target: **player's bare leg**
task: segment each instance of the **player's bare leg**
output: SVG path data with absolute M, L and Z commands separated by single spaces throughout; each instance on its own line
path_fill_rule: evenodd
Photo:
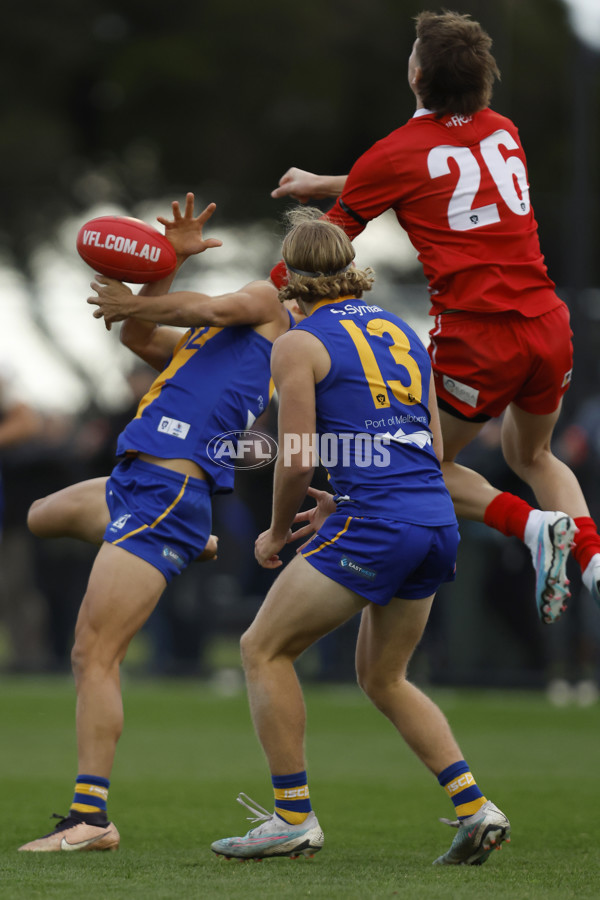
M 27 522 L 29 528 L 36 537 L 47 538 L 72 537 L 98 545 L 102 543 L 104 531 L 109 523 L 110 519 L 105 493 L 107 477 L 100 477 L 72 485 L 33 502 L 29 510 Z
M 35 852 L 117 850 L 120 840 L 118 830 L 93 800 L 104 791 L 104 808 L 116 746 L 123 727 L 123 711 L 120 687 L 119 668 L 131 639 L 143 625 L 156 605 L 166 585 L 163 575 L 148 563 L 120 548 L 104 543 L 98 552 L 78 617 L 72 659 L 77 695 L 78 776 L 74 801 L 68 814 L 56 826 L 54 831 L 19 847 L 20 851 Z
M 423 600 L 404 600 L 395 598 L 386 606 L 368 605 L 363 611 L 357 644 L 356 659 L 359 684 L 372 702 L 390 720 L 419 759 L 436 775 L 463 756 L 445 717 L 437 705 L 407 680 L 407 668 L 411 657 L 422 636 L 433 601 L 431 597 Z
M 563 510 L 573 518 L 590 514 L 578 480 L 570 468 L 553 454 L 550 447 L 553 431 L 560 414 L 560 406 L 550 415 L 535 415 L 519 409 L 515 404 L 511 404 L 506 411 L 502 427 L 502 447 L 505 459 L 513 471 L 531 487 L 541 508 L 550 510 L 555 509 Z
M 251 712 L 255 728 L 268 760 L 272 775 L 298 771 L 305 767 L 304 752 L 305 710 L 302 692 L 294 667 L 294 662 L 300 654 L 322 636 L 342 624 L 362 609 L 367 601 L 320 573 L 300 556 L 296 556 L 275 581 L 253 623 L 242 637 L 241 646 Z
M 373 703 L 388 717 L 417 756 L 438 778 L 439 783 L 447 788 L 454 802 L 458 819 L 452 823 L 458 830 L 448 851 L 435 860 L 435 865 L 480 864 L 510 836 L 510 824 L 507 818 L 477 787 L 466 763 L 444 715 L 437 705 L 407 680 L 406 675 L 410 658 L 422 635 L 434 598 L 420 600 L 404 600 L 396 598 L 383 608 L 370 603 L 363 611 L 357 647 L 357 670 L 360 684 Z M 461 805 L 463 794 L 469 794 L 469 804 Z M 461 785 L 461 776 L 467 786 L 465 790 Z
M 458 517 L 483 522 L 485 510 L 489 504 L 500 492 L 495 488 L 479 473 L 457 463 L 456 458 L 460 451 L 476 438 L 485 423 L 471 423 L 451 415 L 440 408 L 439 412 L 444 446 L 444 458 L 442 467 L 445 483 L 450 493 Z
M 456 455 L 481 431 L 483 424 L 467 422 L 440 410 L 440 418 L 444 443 L 443 474 L 458 516 L 486 522 L 506 534 L 515 534 L 525 542 L 531 553 L 536 574 L 535 595 L 539 617 L 547 624 L 556 621 L 564 610 L 570 595 L 566 566 L 576 527 L 573 520 L 578 515 L 586 515 L 587 508 L 577 481 L 570 469 L 553 455 L 550 449 L 550 439 L 561 408 L 546 417 L 525 413 L 512 404 L 506 411 L 502 427 L 502 447 L 507 463 L 523 481 L 531 487 L 542 510 L 533 510 L 525 502 L 511 494 L 500 492 L 478 473 L 455 462 Z M 512 519 L 506 518 L 509 509 Z
M 301 653 L 321 636 L 345 622 L 362 609 L 366 601 L 318 572 L 300 556 L 296 556 L 275 581 L 253 623 L 242 638 L 241 645 L 251 712 L 255 728 L 266 755 L 272 776 L 288 776 L 305 771 L 304 742 L 306 716 L 302 692 L 293 664 Z M 313 811 L 295 825 L 240 794 L 237 800 L 254 813 L 253 822 L 263 822 L 243 836 L 214 841 L 210 848 L 219 856 L 258 859 L 281 856 L 313 855 L 323 846 L 323 832 Z
M 527 413 L 512 404 L 506 410 L 502 426 L 502 450 L 508 466 L 532 489 L 541 508 L 547 510 L 562 509 L 572 517 L 590 514 L 575 474 L 552 453 L 550 446 L 553 431 L 560 413 L 560 406 L 554 413 L 544 416 Z M 484 423 L 471 423 L 440 410 L 444 447 L 443 473 L 458 516 L 484 522 L 484 513 L 491 500 L 500 493 L 480 474 L 457 463 L 455 456 L 479 434 Z
M 79 771 L 109 778 L 117 742 L 122 730 L 123 716 L 119 669 L 131 640 L 150 616 L 166 586 L 165 577 L 150 564 L 119 547 L 104 543 L 96 558 L 77 620 L 72 658 L 77 694 L 77 730 Z

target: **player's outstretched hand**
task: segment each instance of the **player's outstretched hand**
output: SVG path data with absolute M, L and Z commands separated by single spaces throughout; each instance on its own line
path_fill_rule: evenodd
M 179 262 L 181 262 L 190 256 L 203 252 L 208 249 L 222 246 L 222 241 L 215 238 L 203 238 L 203 229 L 212 216 L 216 209 L 216 203 L 209 204 L 198 216 L 194 216 L 194 206 L 195 198 L 193 192 L 187 192 L 183 214 L 178 201 L 173 201 L 172 206 L 173 218 L 169 219 L 158 215 L 157 220 L 165 227 L 165 235 L 174 248 Z
M 295 516 L 293 524 L 306 523 L 303 527 L 299 528 L 288 535 L 288 543 L 294 541 L 311 536 L 318 531 L 328 516 L 336 510 L 336 504 L 333 498 L 333 495 L 326 491 L 321 491 L 310 486 L 306 494 L 316 500 L 315 506 L 310 509 L 299 513 Z M 307 539 L 296 551 L 297 553 L 301 552 L 309 541 Z
M 112 323 L 123 321 L 130 315 L 128 304 L 133 293 L 129 287 L 121 282 L 100 274 L 95 274 L 95 281 L 91 282 L 90 287 L 96 292 L 98 296 L 87 297 L 87 303 L 99 307 L 92 313 L 95 318 L 104 318 L 107 330 L 111 329 Z
M 319 193 L 319 177 L 318 175 L 293 167 L 286 171 L 279 181 L 279 186 L 271 192 L 271 197 L 276 199 L 288 196 L 292 197 L 302 203 L 306 203 L 312 198 L 316 199 L 326 196 L 326 194 Z

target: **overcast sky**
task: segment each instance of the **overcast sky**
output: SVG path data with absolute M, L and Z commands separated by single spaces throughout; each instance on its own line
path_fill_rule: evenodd
M 575 31 L 581 40 L 598 51 L 600 51 L 600 0 L 562 0 L 570 10 L 570 16 L 573 27 Z

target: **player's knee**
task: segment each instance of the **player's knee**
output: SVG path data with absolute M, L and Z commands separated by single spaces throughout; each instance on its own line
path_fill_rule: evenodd
M 366 695 L 377 708 L 385 712 L 395 696 L 398 689 L 405 680 L 405 674 L 396 672 L 392 673 L 379 671 L 375 668 L 363 672 L 359 667 L 357 670 L 357 679 L 360 687 Z
M 71 665 L 76 684 L 83 678 L 91 674 L 95 679 L 100 679 L 112 671 L 117 672 L 120 664 L 125 656 L 126 646 L 120 638 L 118 646 L 103 629 L 79 622 L 76 631 L 75 639 L 71 654 Z
M 254 623 L 242 636 L 240 640 L 240 649 L 242 662 L 244 669 L 247 674 L 253 671 L 257 671 L 264 666 L 274 662 L 284 660 L 294 662 L 305 647 L 297 648 L 280 639 L 278 635 L 263 629 Z
M 253 629 L 250 628 L 242 634 L 240 641 L 240 650 L 242 663 L 245 671 L 247 671 L 259 663 L 260 657 L 260 642 L 255 637 Z
M 49 495 L 34 501 L 30 506 L 27 517 L 27 524 L 29 529 L 35 536 L 43 538 L 60 536 L 64 532 L 65 526 L 68 522 L 67 510 L 64 505 L 60 505 L 56 502 L 55 495 Z
M 546 447 L 538 447 L 532 448 L 513 445 L 504 445 L 503 450 L 504 458 L 508 465 L 515 473 L 520 474 L 528 472 L 542 465 L 553 456 L 550 449 Z

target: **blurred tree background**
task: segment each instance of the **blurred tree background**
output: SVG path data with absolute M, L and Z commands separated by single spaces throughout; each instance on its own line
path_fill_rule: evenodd
M 22 640 L 16 624 L 10 635 L 25 667 L 40 657 L 33 629 L 53 628 L 51 655 L 61 665 L 68 655 L 69 632 L 89 567 L 88 554 L 28 545 L 24 527 L 27 504 L 35 497 L 79 478 L 110 471 L 114 438 L 132 409 L 123 410 L 108 423 L 94 406 L 97 382 L 108 381 L 116 358 L 107 358 L 101 380 L 74 357 L 74 339 L 52 328 L 42 308 L 49 295 L 72 294 L 81 306 L 82 290 L 40 268 L 36 253 L 42 243 L 60 249 L 61 224 L 74 218 L 84 223 L 91 208 L 113 207 L 135 215 L 141 204 L 176 199 L 193 189 L 201 202 L 216 201 L 219 211 L 214 234 L 224 223 L 237 227 L 249 245 L 261 223 L 276 233 L 285 204 L 271 200 L 270 192 L 289 165 L 332 174 L 346 171 L 361 152 L 412 116 L 415 101 L 406 83 L 407 60 L 414 40 L 413 17 L 423 8 L 440 9 L 438 5 L 406 0 L 306 0 L 302 3 L 182 0 L 172 5 L 151 0 L 28 0 L 5 0 L 0 49 L 2 96 L 0 119 L 0 264 L 20 273 L 31 321 L 60 358 L 86 379 L 92 405 L 66 427 L 51 421 L 39 446 L 6 457 L 8 529 L 15 539 L 6 554 L 31 578 L 11 580 L 9 592 L 31 627 Z M 575 338 L 576 364 L 573 388 L 567 395 L 558 452 L 573 465 L 589 494 L 593 513 L 599 516 L 600 434 L 600 270 L 598 205 L 600 102 L 600 51 L 577 35 L 564 0 L 463 0 L 447 6 L 472 15 L 490 32 L 502 76 L 491 105 L 516 121 L 527 154 L 534 206 L 550 274 L 571 309 Z M 463 575 L 452 588 L 471 622 L 467 640 L 440 603 L 430 629 L 429 675 L 438 680 L 483 680 L 496 653 L 506 681 L 524 683 L 559 666 L 580 676 L 598 667 L 598 639 L 585 606 L 549 638 L 542 633 L 530 603 L 531 565 L 510 542 L 468 525 L 463 528 Z M 257 493 L 246 485 L 216 511 L 225 551 L 206 581 L 194 569 L 181 578 L 163 604 L 163 620 L 151 627 L 162 666 L 172 653 L 195 669 L 209 633 L 220 625 L 239 631 L 269 585 L 252 561 L 252 539 L 268 518 L 270 472 L 266 472 Z M 501 460 L 496 432 L 492 428 L 472 452 L 471 462 L 502 487 L 519 492 Z M 414 297 L 423 317 L 428 297 L 418 268 L 395 277 L 403 303 Z M 178 647 L 164 650 L 168 630 L 179 632 Z M 69 597 L 60 583 L 69 570 Z
M 147 0 L 27 2 L 7 1 L 0 60 L 4 98 L 0 139 L 0 188 L 3 200 L 2 242 L 26 265 L 29 247 L 65 216 L 103 198 L 133 206 L 138 199 L 182 193 L 190 188 L 217 202 L 228 219 L 246 222 L 278 214 L 269 192 L 285 169 L 292 163 L 316 171 L 344 171 L 373 141 L 404 122 L 413 112 L 413 98 L 406 85 L 406 63 L 414 37 L 412 17 L 427 4 L 398 0 L 306 0 L 302 3 L 182 0 L 173 6 Z M 599 67 L 587 61 L 572 31 L 563 0 L 497 0 L 493 3 L 464 0 L 458 7 L 481 21 L 492 36 L 503 79 L 496 89 L 493 105 L 518 123 L 533 175 L 534 202 L 553 276 L 560 285 L 572 281 L 569 246 L 577 213 L 571 207 L 572 195 L 585 148 L 574 148 L 576 98 L 583 95 L 587 113 L 587 151 L 596 162 L 599 124 Z M 598 207 L 589 205 L 585 228 L 590 247 L 598 244 Z M 598 189 L 597 167 L 589 168 L 585 195 L 594 197 Z M 587 275 L 598 282 L 598 255 L 593 254 Z

